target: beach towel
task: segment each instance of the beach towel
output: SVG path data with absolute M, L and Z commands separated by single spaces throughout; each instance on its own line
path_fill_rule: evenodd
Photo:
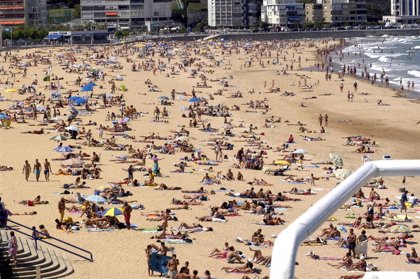
M 161 242 L 164 242 L 168 244 L 192 244 L 192 240 L 187 241 L 187 239 L 160 239 Z
M 362 242 L 361 242 L 356 245 L 355 250 L 356 257 L 360 257 L 358 256 L 361 255 L 367 256 L 368 248 L 368 242 L 367 240 Z
M 160 255 L 156 253 L 152 253 L 150 256 L 150 269 L 153 271 L 160 272 L 158 273 L 166 274 L 168 271 L 167 265 L 171 257 L 167 256 Z
M 160 232 L 162 231 L 158 228 L 142 228 L 138 230 L 142 231 L 144 233 L 155 233 Z
M 86 231 L 89 232 L 110 232 L 115 230 L 112 228 L 87 228 Z

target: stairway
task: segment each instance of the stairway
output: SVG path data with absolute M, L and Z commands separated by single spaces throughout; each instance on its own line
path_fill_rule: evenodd
M 40 246 L 38 241 L 38 250 L 35 249 L 34 242 L 33 240 L 25 237 L 21 238 L 17 236 L 18 245 L 17 262 L 10 270 L 9 260 L 7 254 L 7 245 L 9 238 L 9 231 L 0 228 L 0 271 L 11 272 L 11 276 L 7 276 L 0 273 L 0 278 L 12 278 L 27 279 L 48 278 L 52 279 L 65 277 L 73 273 L 74 269 L 68 259 L 64 258 L 58 251 L 44 248 Z

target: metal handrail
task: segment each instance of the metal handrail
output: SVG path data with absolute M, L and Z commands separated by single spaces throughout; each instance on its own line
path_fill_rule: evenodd
M 4 217 L 0 217 L 1 218 L 7 221 L 32 231 L 32 235 L 13 228 L 9 226 L 6 226 L 7 228 L 22 234 L 29 237 L 33 239 L 35 243 L 35 248 L 38 249 L 37 246 L 37 241 L 41 241 L 42 242 L 69 253 L 79 257 L 91 261 L 89 262 L 93 262 L 93 256 L 92 252 L 72 244 L 60 239 L 56 238 L 52 236 L 48 236 L 48 239 L 52 239 L 78 250 L 86 253 L 90 256 L 88 257 L 69 250 L 65 248 L 52 243 L 38 237 L 35 236 L 39 234 L 43 235 L 43 233 L 35 229 L 22 224 Z
M 326 220 L 346 201 L 358 190 L 372 178 L 379 176 L 420 176 L 420 160 L 384 160 L 380 161 L 374 161 L 366 163 L 313 205 L 303 214 L 278 235 L 273 248 L 270 275 L 270 279 L 293 279 L 295 271 L 295 261 L 298 248 L 305 238 L 309 236 Z

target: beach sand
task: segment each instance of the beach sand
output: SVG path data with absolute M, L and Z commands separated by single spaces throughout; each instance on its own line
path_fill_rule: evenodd
M 420 132 L 419 104 L 403 98 L 397 98 L 394 90 L 359 81 L 358 93 L 367 91 L 369 95 L 356 94 L 354 102 L 347 102 L 347 95 L 339 90 L 340 81 L 334 72 L 331 81 L 325 81 L 323 72 L 302 70 L 288 71 L 288 75 L 278 74 L 293 57 L 301 56 L 303 69 L 313 65 L 318 59 L 313 48 L 304 43 L 301 47 L 288 47 L 288 54 L 281 53 L 280 65 L 269 64 L 262 68 L 255 59 L 251 67 L 241 68 L 249 56 L 243 49 L 241 53 L 221 54 L 220 44 L 210 44 L 208 50 L 219 60 L 230 61 L 230 66 L 203 67 L 203 70 L 215 70 L 205 74 L 209 80 L 225 77 L 231 86 L 224 88 L 220 83 L 207 81 L 211 88 L 196 88 L 198 98 L 226 88 L 222 96 L 215 96 L 210 104 L 231 106 L 240 105 L 242 111 L 233 111 L 233 125 L 243 124 L 245 128 L 235 128 L 231 131 L 237 135 L 251 124 L 257 127 L 256 133 L 264 133 L 261 139 L 274 148 L 282 145 L 292 133 L 296 142 L 287 149 L 303 148 L 306 152 L 304 165 L 329 160 L 329 153 L 337 153 L 343 157 L 345 169 L 355 170 L 362 165 L 362 155 L 354 152 L 357 147 L 345 146 L 346 136 L 361 135 L 376 141 L 375 153 L 367 154 L 374 160 L 380 160 L 386 153 L 394 159 L 420 159 L 419 143 Z M 12 123 L 12 129 L 0 129 L 1 152 L 0 164 L 14 167 L 13 171 L 0 172 L 0 194 L 10 212 L 21 213 L 35 210 L 38 214 L 31 216 L 11 216 L 12 220 L 31 226 L 45 225 L 52 235 L 88 250 L 94 254 L 94 264 L 69 255 L 76 272 L 68 278 L 147 278 L 146 245 L 157 242 L 148 234 L 132 230 L 117 230 L 110 232 L 88 232 L 84 229 L 70 234 L 55 229 L 54 219 L 59 217 L 57 207 L 63 183 L 73 183 L 76 177 L 52 175 L 50 182 L 35 182 L 33 173 L 27 183 L 21 170 L 25 159 L 32 165 L 37 157 L 42 164 L 45 158 L 49 158 L 54 174 L 60 167 L 59 162 L 50 160 L 61 156 L 54 149 L 58 143 L 48 139 L 58 133 L 52 130 L 43 135 L 21 134 L 25 131 L 39 129 L 40 127 Z M 252 254 L 246 245 L 234 242 L 237 237 L 250 239 L 253 232 L 260 228 L 267 239 L 274 241 L 270 236 L 277 234 L 337 184 L 338 180 L 331 177 L 329 181 L 317 180 L 315 186 L 288 184 L 282 176 L 267 176 L 262 171 L 241 169 L 246 181 L 260 177 L 274 185 L 262 187 L 273 192 L 288 191 L 295 186 L 300 189 L 312 188 L 318 194 L 307 196 L 289 196 L 303 198 L 301 202 L 284 202 L 292 207 L 284 211 L 285 226 L 257 226 L 263 217 L 240 210 L 240 216 L 228 218 L 228 223 L 201 223 L 213 227 L 214 231 L 191 234 L 193 244 L 173 245 L 181 265 L 189 260 L 191 270 L 197 269 L 201 277 L 206 269 L 216 278 L 242 278 L 240 274 L 228 274 L 220 269 L 228 265 L 225 260 L 209 258 L 208 255 L 213 248 L 222 248 L 225 240 L 250 258 Z M 126 84 L 128 91 L 123 93 L 127 105 L 134 105 L 144 116 L 129 122 L 130 134 L 139 138 L 152 132 L 164 136 L 184 125 L 190 132 L 191 143 L 214 160 L 214 151 L 205 141 L 217 136 L 213 133 L 206 133 L 188 127 L 189 118 L 182 118 L 180 107 L 191 105 L 186 101 L 176 100 L 174 105 L 166 107 L 169 112 L 168 123 L 153 122 L 153 111 L 159 104 L 158 96 L 170 96 L 171 90 L 190 93 L 200 78 L 190 78 L 189 68 L 178 75 L 166 77 L 166 71 L 154 74 L 150 71 L 132 72 L 130 63 L 120 53 L 118 60 L 125 67 L 120 71 L 93 65 L 95 60 L 88 58 L 93 52 L 81 46 L 75 52 L 80 64 L 81 59 L 99 69 L 104 69 L 108 76 L 122 75 L 125 79 L 116 84 Z M 296 278 L 336 278 L 354 273 L 336 269 L 328 265 L 326 261 L 315 261 L 305 256 L 310 250 L 321 256 L 342 257 L 346 251 L 330 242 L 325 246 L 301 247 L 297 256 Z M 148 222 L 143 214 L 169 207 L 172 198 L 182 199 L 183 195 L 180 191 L 157 191 L 149 187 L 124 187 L 134 194 L 127 199 L 135 199 L 146 208 L 142 211 L 133 210 L 131 222 L 141 227 L 155 227 L 162 222 Z M 94 151 L 100 155 L 101 180 L 86 180 L 89 189 L 73 190 L 90 196 L 95 188 L 110 182 L 123 181 L 129 164 L 117 164 L 110 161 L 116 155 L 126 154 L 126 151 L 109 151 L 99 148 L 83 146 L 82 151 L 90 154 Z M 163 175 L 155 180 L 170 186 L 179 186 L 186 190 L 198 189 L 205 170 L 182 174 L 169 172 L 175 169 L 173 164 L 189 153 L 177 153 L 173 155 L 158 154 Z M 42 49 L 13 51 L 13 55 L 22 55 L 36 51 L 47 57 L 51 50 L 52 73 L 64 79 L 62 92 L 79 89 L 73 82 L 79 76 L 85 79 L 85 74 L 65 73 L 55 56 L 69 52 L 73 47 L 56 47 Z M 225 201 L 233 199 L 217 191 L 208 201 L 189 210 L 177 210 L 176 215 L 180 222 L 197 223 L 196 217 L 208 215 L 211 206 L 219 206 Z M 416 271 L 419 266 L 406 264 L 405 255 L 373 254 L 369 245 L 369 261 L 382 270 Z M 329 123 L 325 133 L 306 134 L 312 137 L 323 137 L 325 141 L 307 142 L 298 133 L 298 126 L 287 125 L 301 121 L 308 130 L 319 131 L 318 117 L 320 113 L 329 115 Z M 385 178 L 386 190 L 376 190 L 380 195 L 398 201 L 398 188 L 403 187 L 401 177 Z M 236 176 L 238 169 L 233 168 L 234 156 L 243 142 L 233 142 L 234 150 L 224 151 L 228 158 L 213 170 L 225 173 L 230 167 Z M 41 78 L 48 65 L 38 65 L 38 67 L 28 67 L 27 77 L 16 74 L 15 89 L 31 82 L 34 72 Z M 84 123 L 91 120 L 101 124 L 112 125 L 104 120 L 108 111 L 118 113 L 118 107 L 99 109 L 91 115 L 81 117 Z M 241 192 L 251 187 L 246 182 L 222 180 L 222 185 L 203 186 L 208 190 L 223 187 Z M 323 167 L 299 170 L 293 165 L 288 174 L 306 178 L 312 173 L 319 178 L 324 175 Z M 246 102 L 265 99 L 271 108 L 263 115 L 261 110 L 249 109 Z M 278 93 L 265 93 L 264 80 L 270 88 L 272 80 L 282 91 L 294 92 L 296 96 L 282 96 Z M 32 199 L 39 195 L 50 204 L 27 207 L 17 202 Z M 264 119 L 273 115 L 283 120 L 273 128 L 264 128 Z M 212 127 L 220 128 L 224 118 L 203 115 L 202 119 L 211 123 Z M 307 83 L 314 86 L 309 92 L 298 88 L 299 81 L 304 82 L 297 74 L 307 76 Z M 281 153 L 268 150 L 264 162 L 268 164 L 281 157 Z M 417 178 L 408 177 L 405 187 L 416 194 Z M 94 94 L 110 92 L 111 84 L 98 81 L 104 88 L 95 87 Z M 135 143 L 117 136 L 117 143 L 132 144 L 135 149 L 144 147 L 146 143 Z M 344 92 L 353 89 L 354 78 L 345 76 L 344 81 Z M 145 79 L 150 79 L 163 92 L 149 92 Z M 17 100 L 25 99 L 26 95 L 3 93 L 6 98 Z M 49 90 L 42 88 L 49 83 L 40 81 L 37 89 L 49 96 Z M 227 98 L 230 94 L 241 90 L 244 98 Z M 346 211 L 340 210 L 333 215 L 343 222 Z M 260 276 L 269 275 L 269 268 L 256 264 L 262 271 Z M 418 214 L 411 208 L 409 215 L 419 224 Z M 189 163 L 188 171 L 207 167 Z M 214 63 L 203 55 L 198 55 L 200 62 Z M 0 102 L 0 109 L 7 109 L 12 102 Z M 98 137 L 97 127 L 84 127 L 92 130 L 94 139 Z M 271 255 L 271 248 L 262 248 L 263 256 Z M 78 215 L 66 212 L 66 216 L 81 221 Z M 383 236 L 375 230 L 368 230 L 367 235 Z M 135 172 L 135 178 L 144 181 L 143 173 Z M 366 209 L 366 202 L 363 208 L 350 211 L 362 214 Z M 408 252 L 417 245 L 409 245 L 401 251 Z M 175 43 L 175 50 L 183 49 L 183 43 Z M 378 98 L 390 106 L 377 106 Z M 109 52 L 111 48 L 95 47 L 102 52 Z M 272 61 L 276 54 L 273 50 L 273 58 L 263 57 L 263 61 Z M 167 62 L 165 58 L 159 58 L 158 52 L 153 59 Z M 329 225 L 327 221 L 313 236 Z M 175 227 L 180 223 L 171 221 L 168 226 Z M 137 62 L 145 60 L 129 54 Z M 63 145 L 74 144 L 74 141 L 65 141 Z M 3 83 L 8 76 L 3 75 L 0 79 Z M 151 166 L 152 162 L 148 158 L 146 166 Z M 7 69 L 9 62 L 0 64 Z M 364 187 L 364 191 L 367 196 L 370 190 Z M 208 42 L 196 43 L 204 47 Z M 413 233 L 416 241 L 420 234 Z M 61 109 L 61 113 L 68 113 L 67 109 Z M 155 140 L 160 145 L 166 141 Z M 179 61 L 177 56 L 170 63 Z M 247 93 L 254 88 L 255 94 Z M 124 48 L 118 45 L 111 49 Z M 282 61 L 285 54 L 288 61 Z M 30 119 L 28 124 L 36 124 Z M 37 123 L 41 123 L 41 114 Z M 105 138 L 110 137 L 106 131 Z

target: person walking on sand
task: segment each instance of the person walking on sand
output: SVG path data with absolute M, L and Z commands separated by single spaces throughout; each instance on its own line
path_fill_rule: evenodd
M 31 167 L 27 159 L 26 161 L 25 159 L 25 163 L 23 167 L 22 173 L 26 174 L 25 175 L 25 177 L 26 181 L 28 181 L 31 171 Z
M 65 200 L 63 196 L 58 203 L 58 208 L 60 215 L 60 222 L 62 222 L 64 218 L 65 208 L 66 210 L 65 205 Z
M 40 175 L 41 173 L 41 169 L 42 167 L 37 158 L 35 161 L 34 167 L 33 167 L 36 178 L 36 181 L 39 182 Z
M 45 159 L 44 166 L 44 172 L 45 180 L 48 181 L 49 181 L 50 172 L 51 174 L 52 172 L 50 162 L 49 163 L 48 159 Z
M 130 221 L 132 209 L 130 205 L 129 206 L 127 202 L 124 202 L 124 206 L 123 211 L 124 218 L 127 229 L 130 230 L 131 226 Z
M 323 117 L 321 113 L 318 118 L 320 126 L 324 125 L 323 124 Z

